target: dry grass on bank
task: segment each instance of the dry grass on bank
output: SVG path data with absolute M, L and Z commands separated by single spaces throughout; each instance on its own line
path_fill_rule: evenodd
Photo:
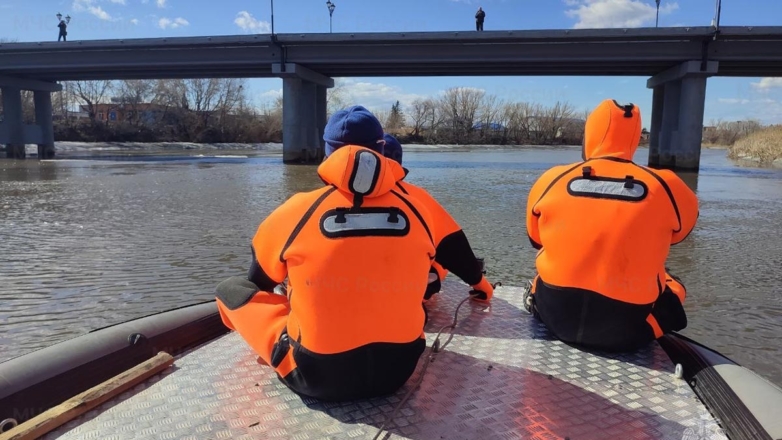
M 744 138 L 737 141 L 729 148 L 728 156 L 732 159 L 746 159 L 759 161 L 762 164 L 770 164 L 775 160 L 782 159 L 782 125 L 775 125 L 763 129 L 753 133 Z

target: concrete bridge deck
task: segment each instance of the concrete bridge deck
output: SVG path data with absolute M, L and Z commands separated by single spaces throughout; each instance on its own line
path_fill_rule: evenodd
M 600 29 L 454 32 L 300 34 L 194 37 L 57 42 L 9 43 L 0 44 L 0 75 L 52 81 L 101 79 L 144 79 L 212 77 L 278 77 L 271 67 L 276 63 L 294 63 L 331 77 L 414 76 L 584 75 L 615 76 L 651 76 L 685 61 L 707 59 L 720 62 L 719 76 L 774 76 L 782 73 L 782 27 L 725 27 L 716 35 L 713 27 L 672 28 Z
M 284 102 L 284 158 L 285 162 L 319 161 L 323 152 L 322 131 L 326 121 L 326 89 L 334 85 L 332 77 L 577 75 L 582 76 L 650 76 L 647 87 L 654 89 L 649 164 L 672 169 L 698 170 L 707 77 L 715 76 L 782 76 L 782 27 L 722 27 L 718 32 L 712 27 L 688 27 L 684 28 L 662 28 L 384 33 L 292 34 L 13 43 L 0 44 L 0 84 L 4 96 L 5 120 L 0 126 L 0 143 L 10 144 L 9 155 L 19 155 L 19 144 L 36 139 L 50 144 L 51 119 L 48 93 L 60 89 L 56 81 L 230 77 L 259 78 L 283 78 Z M 41 105 L 40 120 L 35 127 L 22 126 L 18 93 L 21 89 L 37 91 L 36 103 Z

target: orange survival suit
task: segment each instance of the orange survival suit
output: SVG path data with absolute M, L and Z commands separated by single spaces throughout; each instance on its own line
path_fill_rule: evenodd
M 489 302 L 493 295 L 493 287 L 485 277 L 482 261 L 477 259 L 465 234 L 459 225 L 441 204 L 424 189 L 408 182 L 403 180 L 410 171 L 394 161 L 390 161 L 399 179 L 396 184 L 400 192 L 415 198 L 423 203 L 432 217 L 432 228 L 435 236 L 436 256 L 430 272 L 429 283 L 425 292 L 424 299 L 429 299 L 441 290 L 441 282 L 447 275 L 448 271 L 452 272 L 462 280 L 473 288 L 471 292 L 472 299 L 478 302 Z
M 686 294 L 684 286 L 666 272 L 665 263 L 671 246 L 683 241 L 694 228 L 699 213 L 697 197 L 678 176 L 668 170 L 653 170 L 631 162 L 641 136 L 640 110 L 634 105 L 621 106 L 612 100 L 605 100 L 588 117 L 585 130 L 583 162 L 555 167 L 544 173 L 532 187 L 527 203 L 526 222 L 530 242 L 539 252 L 536 259 L 537 276 L 532 285 L 532 310 L 560 340 L 604 350 L 629 350 L 648 343 L 668 332 L 681 330 L 688 324 L 682 305 Z
M 224 324 L 239 333 L 263 360 L 273 367 L 282 381 L 298 394 L 325 400 L 345 400 L 371 397 L 393 393 L 407 381 L 425 347 L 422 296 L 435 253 L 431 216 L 423 204 L 399 191 L 396 185 L 398 179 L 383 156 L 367 148 L 347 145 L 334 152 L 319 166 L 318 173 L 327 186 L 314 191 L 294 195 L 262 222 L 252 242 L 253 262 L 248 279 L 228 279 L 218 286 L 217 303 Z M 287 296 L 270 293 L 288 276 Z

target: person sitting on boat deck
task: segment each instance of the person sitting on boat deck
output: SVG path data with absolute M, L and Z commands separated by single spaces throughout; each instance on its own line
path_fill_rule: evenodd
M 294 195 L 271 213 L 260 225 L 252 241 L 252 262 L 247 278 L 235 277 L 222 282 L 217 289 L 217 305 L 224 324 L 239 333 L 261 359 L 274 368 L 281 381 L 298 394 L 324 400 L 339 401 L 388 395 L 399 389 L 411 376 L 425 347 L 424 314 L 421 300 L 435 253 L 431 216 L 423 203 L 396 190 L 397 177 L 382 154 L 383 140 L 382 126 L 374 115 L 360 105 L 334 113 L 325 128 L 326 158 L 318 167 L 318 174 L 325 184 L 323 188 Z M 288 276 L 287 296 L 274 294 L 274 288 Z
M 429 193 L 425 189 L 403 180 L 410 171 L 402 166 L 403 149 L 398 140 L 390 134 L 385 134 L 384 155 L 397 163 L 394 167 L 401 178 L 396 184 L 402 193 L 412 196 L 425 203 L 433 219 L 434 235 L 440 239 L 436 244 L 436 257 L 429 276 L 429 282 L 424 297 L 425 302 L 441 290 L 441 283 L 450 271 L 474 289 L 473 300 L 486 302 L 490 301 L 493 291 L 493 287 L 485 277 L 481 260 L 476 257 L 466 236 L 462 229 L 444 207 Z
M 615 100 L 604 100 L 589 116 L 586 123 L 581 163 L 552 167 L 534 183 L 528 197 L 526 215 L 527 232 L 532 246 L 539 250 L 536 260 L 537 275 L 525 300 L 525 307 L 543 322 L 554 335 L 564 342 L 610 351 L 633 350 L 668 333 L 686 328 L 687 320 L 683 305 L 687 291 L 680 280 L 668 273 L 665 264 L 671 246 L 682 242 L 694 228 L 699 214 L 697 197 L 677 175 L 667 170 L 653 170 L 631 162 L 641 138 L 641 111 L 634 105 L 619 105 Z

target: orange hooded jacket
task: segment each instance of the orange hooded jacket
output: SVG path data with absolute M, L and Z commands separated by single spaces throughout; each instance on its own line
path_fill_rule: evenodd
M 302 394 L 325 399 L 357 398 L 393 392 L 410 377 L 425 346 L 423 330 L 425 318 L 421 300 L 435 253 L 431 216 L 424 204 L 400 191 L 396 186 L 398 179 L 384 157 L 364 147 L 346 146 L 336 151 L 319 166 L 318 173 L 327 186 L 314 191 L 294 195 L 262 221 L 252 242 L 253 262 L 248 278 L 263 291 L 270 292 L 288 276 L 289 314 L 279 325 L 284 325 L 282 341 L 290 341 L 291 350 L 285 347 L 273 356 L 283 361 L 271 364 L 287 384 Z
M 604 100 L 587 119 L 583 151 L 583 162 L 555 167 L 547 171 L 535 182 L 528 196 L 526 215 L 527 232 L 531 243 L 539 252 L 535 262 L 539 277 L 535 290 L 542 284 L 553 294 L 583 304 L 571 308 L 587 310 L 584 295 L 603 297 L 594 301 L 606 304 L 602 316 L 596 303 L 589 307 L 596 320 L 612 321 L 611 315 L 624 310 L 622 319 L 644 321 L 666 286 L 665 262 L 671 246 L 684 240 L 693 229 L 699 214 L 697 197 L 677 175 L 667 170 L 653 170 L 633 163 L 632 159 L 640 141 L 641 131 L 640 110 L 634 106 L 621 106 L 612 100 Z M 639 306 L 628 308 L 614 308 L 621 304 Z M 575 310 L 567 310 L 574 313 L 575 320 L 581 319 Z M 624 323 L 619 322 L 614 329 L 620 329 Z
M 404 180 L 409 171 L 394 160 L 389 161 L 398 179 L 396 185 L 402 193 L 415 198 L 424 204 L 432 217 L 432 228 L 435 239 L 436 253 L 435 261 L 430 272 L 430 283 L 427 288 L 424 298 L 428 299 L 440 290 L 442 281 L 450 271 L 477 291 L 483 292 L 485 296 L 474 297 L 477 301 L 489 302 L 493 295 L 493 287 L 485 277 L 482 266 L 476 257 L 466 236 L 462 229 L 455 220 L 439 202 L 424 189 Z

